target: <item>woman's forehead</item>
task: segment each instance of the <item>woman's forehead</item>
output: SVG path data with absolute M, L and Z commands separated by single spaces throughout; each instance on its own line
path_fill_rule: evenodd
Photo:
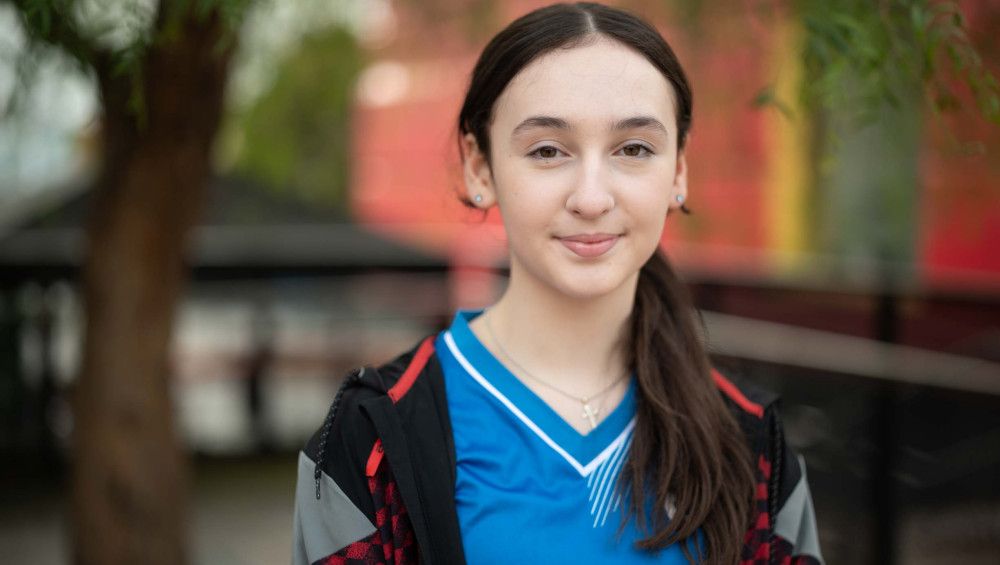
M 534 60 L 515 76 L 497 101 L 493 116 L 495 125 L 512 129 L 530 116 L 556 116 L 572 125 L 591 122 L 610 123 L 636 116 L 653 116 L 672 129 L 675 115 L 672 86 L 660 71 L 641 54 L 615 41 L 602 38 L 596 41 L 572 48 L 557 49 Z

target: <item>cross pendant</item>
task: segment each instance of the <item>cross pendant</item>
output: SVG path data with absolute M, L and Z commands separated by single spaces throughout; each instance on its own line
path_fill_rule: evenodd
M 595 418 L 599 413 L 600 408 L 595 409 L 590 406 L 588 402 L 583 403 L 583 413 L 582 417 L 588 419 L 592 429 L 595 429 L 597 424 Z

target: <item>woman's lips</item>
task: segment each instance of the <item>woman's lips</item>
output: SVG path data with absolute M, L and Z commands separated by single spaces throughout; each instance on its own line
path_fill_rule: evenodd
M 603 254 L 612 248 L 621 236 L 613 235 L 608 236 L 594 237 L 592 236 L 575 238 L 559 238 L 560 242 L 569 249 L 581 257 L 589 258 L 598 256 Z

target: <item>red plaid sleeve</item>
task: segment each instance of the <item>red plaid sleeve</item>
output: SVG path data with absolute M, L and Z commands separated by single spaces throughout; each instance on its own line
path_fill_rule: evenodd
M 386 461 L 382 460 L 375 475 L 368 478 L 369 489 L 376 511 L 376 529 L 373 534 L 349 545 L 320 561 L 321 565 L 408 565 L 418 563 L 418 551 L 411 522 L 398 490 L 397 484 Z

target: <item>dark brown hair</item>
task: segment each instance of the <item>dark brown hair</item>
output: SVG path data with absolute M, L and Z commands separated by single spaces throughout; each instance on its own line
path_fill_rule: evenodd
M 664 253 L 659 248 L 641 268 L 627 341 L 627 358 L 638 379 L 637 420 L 633 442 L 617 487 L 628 499 L 628 510 L 618 531 L 633 517 L 645 538 L 636 542 L 636 546 L 654 552 L 691 537 L 700 526 L 704 535 L 706 553 L 700 557 L 711 563 L 733 563 L 739 560 L 745 533 L 750 524 L 753 495 L 753 467 L 747 441 L 712 380 L 710 365 L 688 291 L 672 269 Z M 594 3 L 556 4 L 533 11 L 511 23 L 488 43 L 476 64 L 458 120 L 459 136 L 472 133 L 488 164 L 492 165 L 488 131 L 495 102 L 510 82 L 528 63 L 556 48 L 572 48 L 598 36 L 608 37 L 640 53 L 667 78 L 675 94 L 678 151 L 682 150 L 691 124 L 692 94 L 683 71 L 671 48 L 652 26 L 628 12 Z M 665 509 L 671 502 L 677 511 L 670 519 Z M 690 545 L 684 542 L 683 551 L 691 559 Z M 654 503 L 648 516 L 645 502 L 650 500 Z

